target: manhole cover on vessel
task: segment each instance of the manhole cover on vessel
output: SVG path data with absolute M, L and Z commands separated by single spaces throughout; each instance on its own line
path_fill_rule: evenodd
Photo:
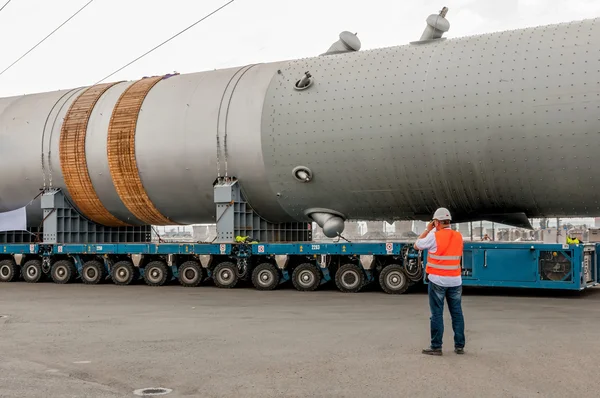
M 134 391 L 134 394 L 140 396 L 157 396 L 166 395 L 172 392 L 172 389 L 163 388 L 157 387 L 159 388 L 149 388 L 139 389 Z

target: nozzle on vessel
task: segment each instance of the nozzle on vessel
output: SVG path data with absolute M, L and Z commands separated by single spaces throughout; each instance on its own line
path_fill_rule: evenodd
M 420 41 L 432 40 L 441 38 L 444 33 L 448 31 L 450 26 L 449 21 L 445 17 L 448 11 L 448 7 L 443 7 L 439 14 L 432 14 L 426 19 L 427 25 L 420 39 Z

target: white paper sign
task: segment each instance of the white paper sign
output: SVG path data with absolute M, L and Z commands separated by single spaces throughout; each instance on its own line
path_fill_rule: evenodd
M 5 231 L 12 231 L 27 230 L 27 224 L 26 209 L 24 206 L 23 208 L 16 210 L 8 212 L 0 213 L 0 232 Z

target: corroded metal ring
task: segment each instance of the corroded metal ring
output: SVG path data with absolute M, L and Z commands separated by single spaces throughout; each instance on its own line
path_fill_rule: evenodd
M 86 138 L 89 119 L 96 104 L 103 94 L 117 83 L 108 83 L 89 87 L 74 101 L 67 113 L 61 129 L 60 144 L 60 161 L 66 187 L 73 203 L 86 217 L 97 223 L 108 226 L 126 226 L 127 224 L 113 216 L 102 204 L 93 186 L 87 165 L 86 152 Z
M 112 114 L 108 131 L 107 146 L 108 163 L 114 185 L 119 196 L 124 204 L 135 217 L 147 224 L 154 225 L 177 224 L 160 213 L 150 199 L 142 183 L 137 165 L 135 150 L 135 136 L 138 117 L 144 100 L 149 92 L 163 77 L 145 78 L 134 83 L 123 92 L 116 104 Z

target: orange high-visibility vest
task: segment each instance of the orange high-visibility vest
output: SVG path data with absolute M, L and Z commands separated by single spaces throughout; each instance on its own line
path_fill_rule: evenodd
M 461 259 L 463 252 L 463 240 L 461 234 L 448 228 L 435 232 L 435 236 L 437 248 L 436 253 L 430 254 L 428 251 L 427 258 L 426 273 L 433 275 L 444 276 L 461 276 Z

